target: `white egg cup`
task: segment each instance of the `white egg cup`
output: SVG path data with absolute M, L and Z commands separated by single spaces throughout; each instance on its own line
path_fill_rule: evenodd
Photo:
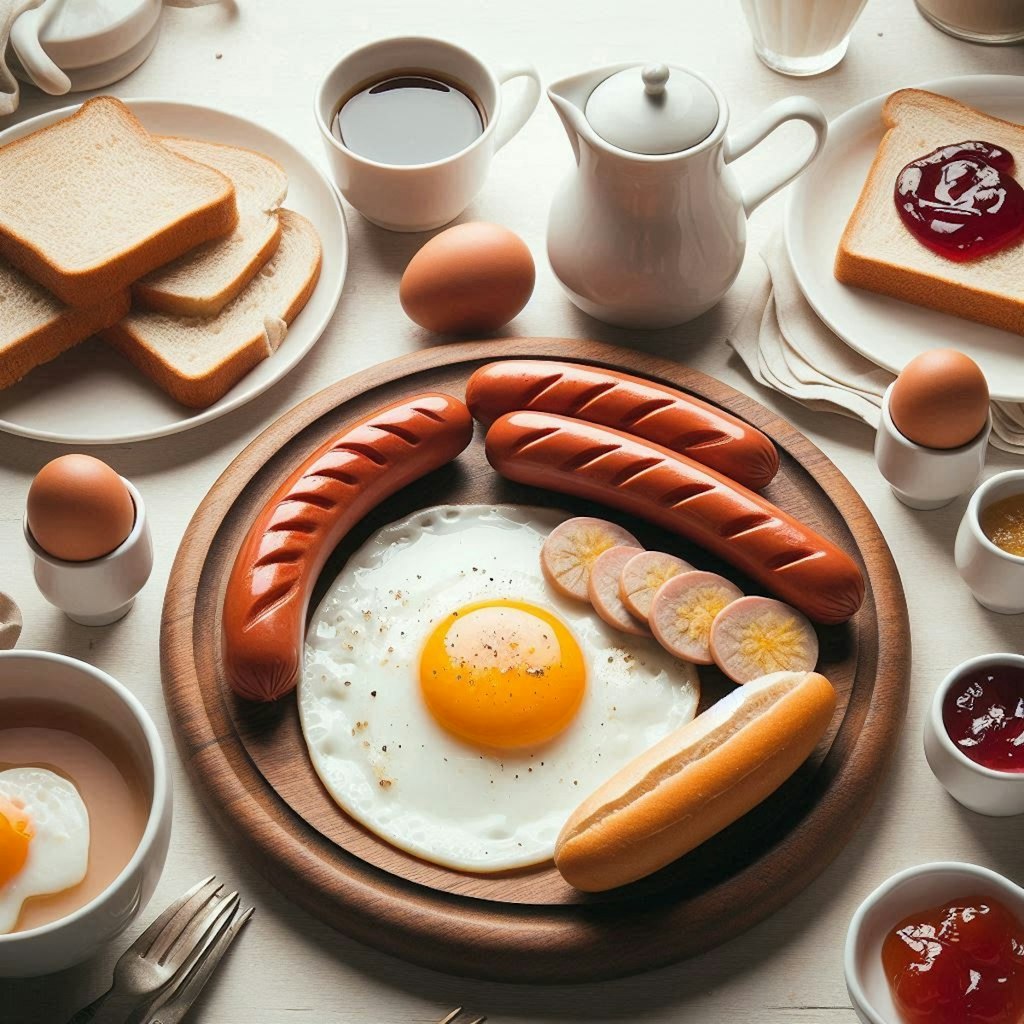
M 940 905 L 945 901 L 972 895 L 999 899 L 1020 918 L 1024 920 L 1024 890 L 1000 874 L 979 866 L 953 862 L 935 862 L 912 867 L 896 874 L 869 895 L 854 914 L 847 933 L 844 962 L 847 988 L 854 1009 L 862 1024 L 896 1024 L 901 1018 L 893 1002 L 881 959 L 883 943 L 890 930 L 900 921 L 914 913 Z
M 131 532 L 121 545 L 103 557 L 83 562 L 67 561 L 54 557 L 40 547 L 31 534 L 26 516 L 24 523 L 24 534 L 31 553 L 35 580 L 43 596 L 75 622 L 88 626 L 108 625 L 125 616 L 131 609 L 137 594 L 148 580 L 153 566 L 153 545 L 145 507 L 140 493 L 132 483 L 121 478 L 131 496 L 135 510 L 135 519 Z
M 983 531 L 980 521 L 981 512 L 991 504 L 1011 495 L 1024 492 L 1024 470 L 1012 470 L 995 475 L 979 486 L 972 496 L 959 526 L 955 542 L 954 555 L 957 568 L 978 602 L 988 609 L 1001 614 L 1024 614 L 1024 558 L 1005 551 L 992 542 Z
M 880 421 L 875 440 L 875 457 L 880 472 L 890 485 L 895 496 L 904 504 L 917 510 L 933 510 L 943 507 L 974 486 L 983 469 L 992 422 L 990 410 L 984 427 L 974 439 L 967 444 L 955 449 L 930 449 L 910 440 L 895 426 L 890 413 L 890 398 L 894 383 L 884 393 Z
M 948 674 L 936 690 L 924 727 L 924 745 L 926 758 L 934 775 L 955 800 L 976 813 L 996 817 L 1003 817 L 1024 814 L 1024 773 L 1002 772 L 988 768 L 970 759 L 950 738 L 943 721 L 943 705 L 951 687 L 969 673 L 991 667 L 1011 665 L 1024 670 L 1024 655 L 995 653 L 977 657 L 960 664 Z
M 149 813 L 143 835 L 131 859 L 112 883 L 87 904 L 63 918 L 37 928 L 0 935 L 0 977 L 26 977 L 52 973 L 88 959 L 126 929 L 150 900 L 164 867 L 171 832 L 172 810 L 171 778 L 166 753 L 154 723 L 138 699 L 129 690 L 106 673 L 86 663 L 57 654 L 28 650 L 0 651 L 0 716 L 4 700 L 26 699 L 48 701 L 79 708 L 99 718 L 123 740 L 137 762 L 149 801 Z

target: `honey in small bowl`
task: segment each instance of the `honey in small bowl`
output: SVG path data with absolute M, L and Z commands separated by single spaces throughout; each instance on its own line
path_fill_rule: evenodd
M 1000 549 L 1012 555 L 1024 558 L 1024 492 L 1007 496 L 994 502 L 983 509 L 980 515 L 980 525 L 987 538 Z

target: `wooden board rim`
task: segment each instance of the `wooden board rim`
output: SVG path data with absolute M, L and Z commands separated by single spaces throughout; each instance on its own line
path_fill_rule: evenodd
M 841 850 L 868 806 L 894 752 L 906 707 L 910 657 L 908 616 L 900 579 L 887 544 L 861 498 L 839 470 L 798 430 L 759 403 L 723 383 L 677 363 L 601 343 L 568 339 L 513 339 L 467 342 L 423 350 L 356 373 L 309 397 L 266 428 L 233 460 L 200 504 L 187 529 L 170 574 L 162 618 L 161 661 L 167 707 L 183 759 L 213 813 L 229 831 L 246 830 L 250 843 L 240 845 L 257 867 L 292 901 L 358 940 L 408 960 L 444 971 L 507 981 L 556 982 L 585 981 L 648 970 L 712 948 L 772 914 L 810 883 Z M 672 381 L 728 409 L 762 429 L 795 458 L 842 512 L 864 560 L 879 625 L 893 649 L 879 668 L 876 684 L 892 690 L 894 700 L 881 709 L 872 702 L 859 725 L 857 757 L 847 758 L 833 777 L 829 801 L 817 804 L 794 832 L 761 859 L 730 878 L 729 889 L 760 892 L 756 906 L 747 898 L 726 901 L 718 888 L 672 906 L 520 908 L 436 891 L 399 879 L 345 853 L 314 831 L 277 797 L 204 696 L 191 654 L 192 620 L 203 562 L 224 516 L 266 459 L 315 420 L 358 395 L 427 370 L 510 357 L 558 358 L 589 362 Z M 281 836 L 302 832 L 302 839 L 282 846 Z M 652 952 L 650 935 L 665 937 Z

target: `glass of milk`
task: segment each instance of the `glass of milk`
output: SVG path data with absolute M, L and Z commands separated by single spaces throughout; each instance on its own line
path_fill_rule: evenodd
M 762 62 L 772 69 L 787 75 L 804 76 L 819 74 L 837 65 L 845 55 L 852 29 L 867 0 L 741 0 L 752 33 L 755 51 Z
M 949 34 L 969 41 L 994 44 L 1012 44 L 1024 41 L 1024 0 L 916 0 L 919 10 L 930 22 Z

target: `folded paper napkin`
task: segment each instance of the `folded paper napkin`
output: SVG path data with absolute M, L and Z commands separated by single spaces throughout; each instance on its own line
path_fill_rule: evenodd
M 860 419 L 877 429 L 883 393 L 895 376 L 853 351 L 819 319 L 800 291 L 779 230 L 761 252 L 766 268 L 742 317 L 727 340 L 758 382 L 789 396 L 807 407 Z M 993 402 L 992 446 L 1011 453 L 1024 454 L 1024 404 Z
M 10 32 L 16 18 L 26 11 L 38 7 L 43 0 L 0 0 L 0 118 L 17 110 L 20 92 L 19 83 L 7 65 L 7 55 Z

